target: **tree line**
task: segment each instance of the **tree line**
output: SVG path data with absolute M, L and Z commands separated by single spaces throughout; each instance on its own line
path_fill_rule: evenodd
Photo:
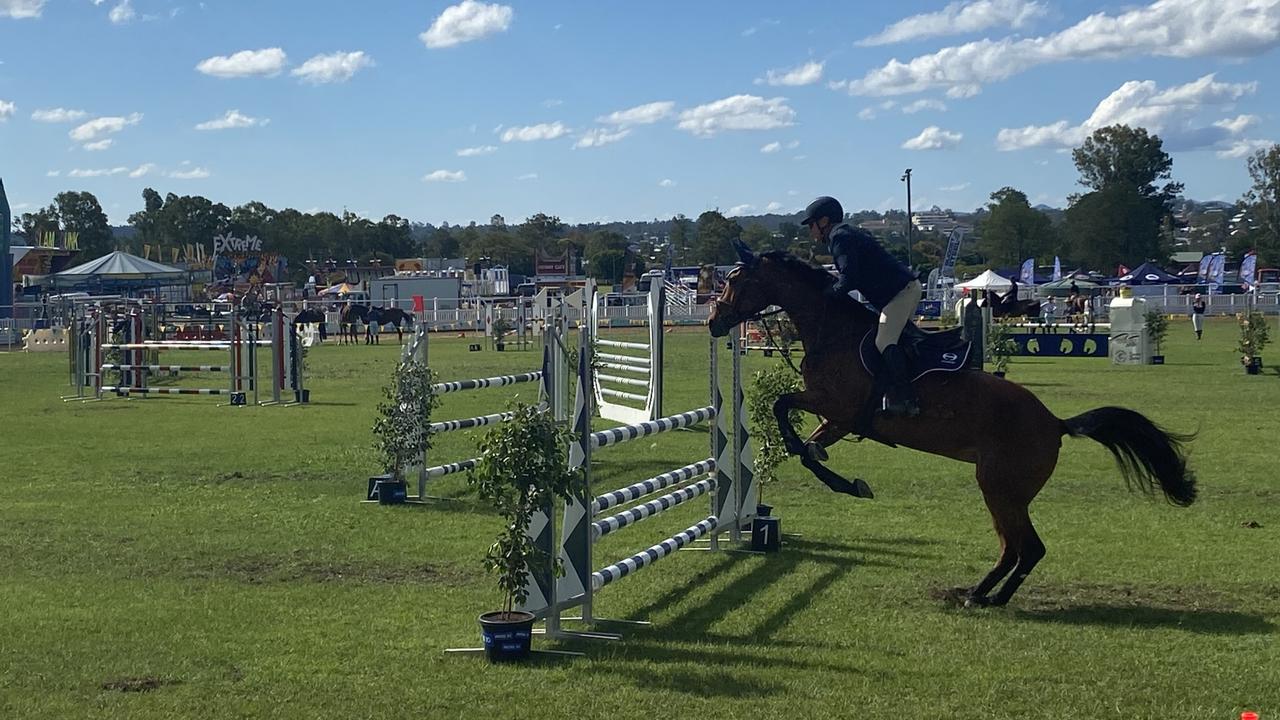
M 256 201 L 233 207 L 199 196 L 166 194 L 147 187 L 142 194 L 142 209 L 128 216 L 129 234 L 114 231 L 94 194 L 82 191 L 60 192 L 49 206 L 14 218 L 14 230 L 33 244 L 45 232 L 77 232 L 82 261 L 116 249 L 159 248 L 161 259 L 199 244 L 207 249 L 214 235 L 255 236 L 288 259 L 293 280 L 306 276 L 305 260 L 369 263 L 376 259 L 389 267 L 396 257 L 457 257 L 506 265 L 514 274 L 533 274 L 535 251 L 579 257 L 586 273 L 604 282 L 618 283 L 624 275 L 671 263 L 679 266 L 732 263 L 732 242 L 739 239 L 755 250 L 787 250 L 812 261 L 825 261 L 824 248 L 814 246 L 796 214 L 749 219 L 727 218 L 717 210 L 652 222 L 568 225 L 553 215 L 538 213 L 513 226 L 495 214 L 486 225 L 422 224 L 391 214 L 377 221 L 351 213 L 306 213 L 290 208 L 278 210 Z M 1118 125 L 1099 129 L 1071 153 L 1085 192 L 1071 196 L 1065 212 L 1051 214 L 1031 206 L 1025 193 L 1013 187 L 999 188 L 972 216 L 975 240 L 961 262 L 1013 267 L 1028 257 L 1048 258 L 1057 255 L 1077 265 L 1109 271 L 1119 264 L 1169 260 L 1180 229 L 1174 220 L 1183 184 L 1172 181 L 1172 159 L 1163 149 L 1161 139 L 1143 129 Z M 1256 151 L 1245 163 L 1252 185 L 1231 211 L 1245 217 L 1230 230 L 1224 212 L 1197 228 L 1196 249 L 1215 252 L 1221 245 L 1236 256 L 1256 249 L 1261 266 L 1280 266 L 1280 144 Z M 875 221 L 876 233 L 891 253 L 906 261 L 905 213 L 861 211 L 846 216 L 854 224 Z M 911 260 L 922 273 L 941 265 L 946 239 L 936 232 L 913 232 Z

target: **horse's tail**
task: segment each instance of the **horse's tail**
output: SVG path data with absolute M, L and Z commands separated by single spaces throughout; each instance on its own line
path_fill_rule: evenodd
M 1166 431 L 1138 412 L 1120 407 L 1100 407 L 1061 421 L 1063 433 L 1075 437 L 1087 436 L 1102 444 L 1112 452 L 1129 488 L 1137 486 L 1148 495 L 1153 494 L 1157 483 L 1171 504 L 1187 507 L 1196 499 L 1197 492 L 1195 474 L 1187 468 L 1183 445 L 1193 439 L 1194 435 L 1181 435 Z

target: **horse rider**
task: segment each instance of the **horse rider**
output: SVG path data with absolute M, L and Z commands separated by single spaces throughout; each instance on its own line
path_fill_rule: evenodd
M 870 232 L 844 222 L 842 205 L 833 197 L 821 196 L 808 205 L 801 224 L 807 225 L 814 242 L 827 242 L 840 277 L 825 293 L 831 300 L 857 290 L 880 315 L 875 342 L 887 373 L 889 384 L 882 402 L 882 409 L 888 414 L 898 416 L 913 416 L 919 414 L 919 407 L 913 390 L 906 355 L 898 343 L 906 323 L 915 311 L 922 296 L 922 288 L 916 274 L 888 253 Z

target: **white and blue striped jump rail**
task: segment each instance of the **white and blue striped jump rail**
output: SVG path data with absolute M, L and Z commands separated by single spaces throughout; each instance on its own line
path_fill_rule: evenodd
M 423 471 L 427 478 L 439 477 L 469 470 L 475 467 L 481 458 L 474 458 L 466 460 L 427 468 Z
M 716 466 L 715 459 L 708 459 L 641 481 L 620 489 L 595 497 L 592 503 L 592 512 L 593 516 L 609 508 L 623 504 L 651 494 L 665 488 L 714 471 Z
M 641 350 L 649 351 L 650 345 L 645 343 L 641 343 L 618 341 L 603 339 L 598 339 L 596 344 L 603 346 Z
M 591 574 L 592 591 L 598 591 L 611 582 L 645 567 L 691 543 L 709 532 L 715 530 L 718 525 L 717 516 L 710 516 L 702 521 L 648 549 Z
M 463 419 L 451 420 L 433 423 L 429 427 L 429 434 L 448 432 L 477 427 L 493 425 L 509 421 L 514 416 L 514 412 L 503 412 L 494 414 Z
M 460 391 L 505 386 L 519 383 L 532 382 L 541 380 L 543 374 L 541 370 L 532 372 L 479 379 L 471 379 L 439 383 L 432 386 L 432 392 L 436 394 L 443 394 Z
M 596 449 L 638 439 L 659 433 L 687 427 L 716 418 L 716 410 L 714 406 L 708 406 L 698 409 L 658 419 L 631 425 L 626 425 L 606 430 L 591 433 L 591 448 Z
M 597 357 L 602 360 L 607 360 L 644 365 L 651 365 L 651 359 L 645 356 L 621 355 L 598 352 Z
M 630 372 L 647 376 L 650 374 L 650 368 L 643 366 L 609 362 L 598 363 L 598 367 Z M 606 379 L 608 376 L 597 374 L 598 379 Z M 647 386 L 648 381 L 644 381 Z
M 639 402 L 643 402 L 647 400 L 647 396 L 608 388 L 602 387 L 599 390 L 602 396 L 614 397 L 631 400 Z
M 619 530 L 670 509 L 682 503 L 700 496 L 716 487 L 716 478 L 707 478 L 617 514 L 592 523 L 592 538 L 593 542 L 614 531 Z
M 138 394 L 183 395 L 228 395 L 233 392 L 227 388 L 217 389 L 187 388 L 158 388 L 154 387 L 142 388 L 134 388 L 119 386 L 105 386 L 100 389 L 105 393 L 116 393 L 121 395 Z
M 148 365 L 126 364 L 103 364 L 101 370 L 134 370 L 156 372 L 226 372 L 231 371 L 232 367 L 223 365 Z
M 603 381 L 613 382 L 618 384 L 644 387 L 648 387 L 650 383 L 648 379 L 644 380 L 610 375 L 602 373 L 597 373 L 596 377 Z

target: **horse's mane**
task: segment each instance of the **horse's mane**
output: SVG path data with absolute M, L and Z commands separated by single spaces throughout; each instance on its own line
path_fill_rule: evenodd
M 762 253 L 761 256 L 781 265 L 788 271 L 797 276 L 798 280 L 806 285 L 817 288 L 824 288 L 834 283 L 834 278 L 826 269 L 815 266 L 783 250 L 775 250 Z M 876 322 L 879 318 L 866 306 L 846 295 L 837 298 L 837 302 L 843 304 L 852 313 L 855 323 L 860 324 Z

